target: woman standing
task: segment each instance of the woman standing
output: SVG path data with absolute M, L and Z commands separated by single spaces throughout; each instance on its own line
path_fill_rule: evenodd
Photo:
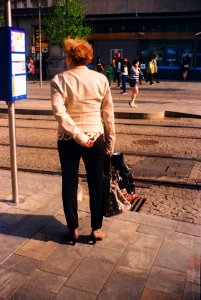
M 91 225 L 92 230 L 91 235 L 94 244 L 97 239 L 103 239 L 106 233 L 101 229 L 103 218 L 103 168 L 104 154 L 109 155 L 113 152 L 115 139 L 114 118 L 114 111 L 112 99 L 108 81 L 105 75 L 89 69 L 85 66 L 93 59 L 93 51 L 91 46 L 88 42 L 78 39 L 65 39 L 64 42 L 68 70 L 55 76 L 51 82 L 51 96 L 53 111 L 58 123 L 58 149 L 60 158 L 62 173 L 62 195 L 64 211 L 69 232 L 69 239 L 75 244 L 79 237 L 78 228 L 77 196 L 79 163 L 82 157 L 85 165 L 89 190 L 90 199 Z
M 138 94 L 139 90 L 138 89 L 139 79 L 140 71 L 139 64 L 139 60 L 137 59 L 133 61 L 130 74 L 130 78 L 132 83 L 130 84 L 132 89 L 131 92 L 131 101 L 129 101 L 129 105 L 134 108 L 138 106 L 135 104 L 136 98 Z

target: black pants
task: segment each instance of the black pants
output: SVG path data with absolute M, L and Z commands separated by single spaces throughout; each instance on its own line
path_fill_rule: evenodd
M 154 74 L 150 73 L 148 75 L 148 81 L 150 81 L 150 84 L 153 84 L 153 75 Z
M 121 72 L 116 71 L 118 72 L 116 72 L 116 77 L 118 85 L 118 87 L 120 87 L 121 79 Z
M 94 230 L 98 229 L 102 227 L 103 215 L 103 176 L 104 154 L 104 140 L 102 134 L 94 143 L 93 147 L 89 148 L 83 147 L 76 143 L 73 139 L 65 141 L 58 140 L 58 149 L 59 153 L 62 172 L 62 192 L 63 206 L 68 228 L 72 230 L 76 229 L 79 225 L 78 220 L 78 214 L 77 210 L 78 206 L 77 201 L 78 179 L 78 175 L 80 159 L 82 158 L 84 162 L 87 175 L 87 179 L 89 190 L 90 203 L 91 217 L 91 226 Z
M 154 76 L 155 78 L 157 83 L 159 83 L 159 76 L 157 71 L 155 74 L 154 72 Z

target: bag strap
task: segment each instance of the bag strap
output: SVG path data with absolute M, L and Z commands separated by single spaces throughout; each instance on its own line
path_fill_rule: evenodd
M 112 169 L 111 156 L 109 155 L 105 155 L 104 158 L 104 175 L 107 176 L 109 175 L 112 176 Z

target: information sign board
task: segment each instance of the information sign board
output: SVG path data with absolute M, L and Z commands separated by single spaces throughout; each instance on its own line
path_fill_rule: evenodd
M 27 98 L 26 68 L 26 58 L 25 35 L 25 31 L 22 29 L 10 27 L 2 27 L 0 30 L 0 46 L 1 44 L 0 51 L 0 100 L 9 101 L 14 101 Z

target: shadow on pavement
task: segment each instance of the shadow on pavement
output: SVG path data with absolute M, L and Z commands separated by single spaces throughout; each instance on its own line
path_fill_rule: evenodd
M 47 242 L 49 241 L 53 241 L 60 244 L 73 244 L 68 238 L 68 233 L 66 225 L 64 224 L 55 217 L 50 215 L 46 215 L 28 214 L 24 213 L 20 214 L 12 213 L 0 213 L 0 234 L 14 236 L 23 238 L 43 241 Z M 81 234 L 77 242 L 79 243 L 86 244 L 92 243 L 90 234 Z

